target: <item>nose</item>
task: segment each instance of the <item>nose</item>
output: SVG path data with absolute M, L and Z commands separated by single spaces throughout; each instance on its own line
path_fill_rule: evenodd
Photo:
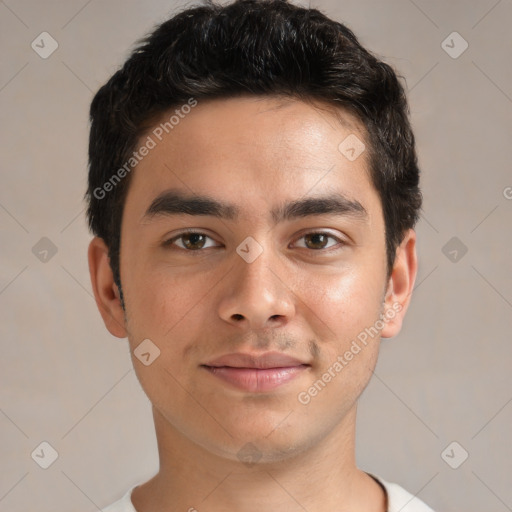
M 239 259 L 223 281 L 222 295 L 218 309 L 219 316 L 226 322 L 248 329 L 261 329 L 286 325 L 295 313 L 294 295 L 290 281 L 284 274 L 283 270 L 269 254 L 269 250 L 264 250 L 262 254 L 251 263 L 245 261 L 236 255 Z

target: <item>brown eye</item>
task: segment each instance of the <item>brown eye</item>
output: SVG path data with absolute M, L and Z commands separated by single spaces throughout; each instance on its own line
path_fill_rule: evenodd
M 320 233 L 313 233 L 305 236 L 306 244 L 309 248 L 316 249 L 321 249 L 325 248 L 329 238 L 326 234 Z
M 329 246 L 329 239 L 333 240 L 339 244 L 343 244 L 341 240 L 328 233 L 322 232 L 312 232 L 303 236 L 298 240 L 304 240 L 304 245 L 299 245 L 308 249 L 319 250 L 328 249 L 336 245 L 336 243 L 331 243 Z
M 200 249 L 204 247 L 206 237 L 204 235 L 197 233 L 191 233 L 180 236 L 183 241 L 184 245 L 187 249 Z
M 178 235 L 164 242 L 164 246 L 170 246 L 177 245 L 179 248 L 190 251 L 197 251 L 206 248 L 212 247 L 212 245 L 206 246 L 206 244 L 208 239 L 212 240 L 211 237 L 199 232 L 186 232 Z

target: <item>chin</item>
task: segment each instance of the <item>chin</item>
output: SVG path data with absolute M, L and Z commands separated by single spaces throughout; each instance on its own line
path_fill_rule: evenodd
M 225 448 L 225 451 L 219 452 L 218 455 L 230 460 L 241 463 L 245 466 L 252 467 L 256 465 L 271 464 L 276 464 L 288 460 L 304 450 L 288 442 L 284 444 L 267 442 L 267 440 L 250 440 L 248 439 L 238 445 L 235 444 Z
M 206 448 L 220 457 L 237 462 L 241 462 L 249 467 L 258 464 L 264 464 L 277 463 L 291 458 L 305 451 L 312 443 L 306 433 L 301 431 L 295 431 L 289 426 L 284 430 L 278 431 L 274 426 L 274 429 L 258 429 L 253 425 L 245 425 L 246 429 L 241 426 L 228 428 L 229 432 L 237 432 L 233 438 L 224 439 L 218 443 L 211 439 Z

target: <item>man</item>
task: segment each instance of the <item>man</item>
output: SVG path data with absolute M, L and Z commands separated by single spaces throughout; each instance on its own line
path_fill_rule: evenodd
M 429 507 L 397 485 L 358 469 L 355 462 L 356 402 L 368 383 L 377 360 L 380 340 L 398 334 L 409 303 L 417 269 L 414 227 L 421 204 L 416 153 L 404 92 L 393 70 L 362 48 L 351 30 L 313 9 L 304 9 L 282 1 L 239 0 L 227 6 L 209 5 L 188 9 L 165 22 L 141 42 L 124 65 L 97 93 L 92 103 L 89 156 L 88 221 L 94 235 L 88 254 L 93 291 L 106 327 L 115 337 L 128 337 L 135 371 L 152 404 L 161 468 L 152 479 L 129 490 L 121 500 L 104 509 L 109 512 L 192 511 L 335 511 L 339 512 L 430 511 Z

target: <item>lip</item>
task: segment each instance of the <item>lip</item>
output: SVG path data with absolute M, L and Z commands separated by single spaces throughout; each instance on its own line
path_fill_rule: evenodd
M 215 367 L 229 366 L 235 368 L 243 368 L 264 369 L 288 367 L 299 366 L 307 363 L 295 358 L 279 352 L 268 352 L 261 354 L 233 353 L 224 355 L 205 363 L 206 366 Z
M 273 390 L 296 378 L 306 370 L 310 365 L 290 356 L 275 352 L 269 352 L 263 354 L 255 355 L 240 353 L 227 354 L 202 365 L 209 373 L 239 389 L 251 392 L 264 392 Z

